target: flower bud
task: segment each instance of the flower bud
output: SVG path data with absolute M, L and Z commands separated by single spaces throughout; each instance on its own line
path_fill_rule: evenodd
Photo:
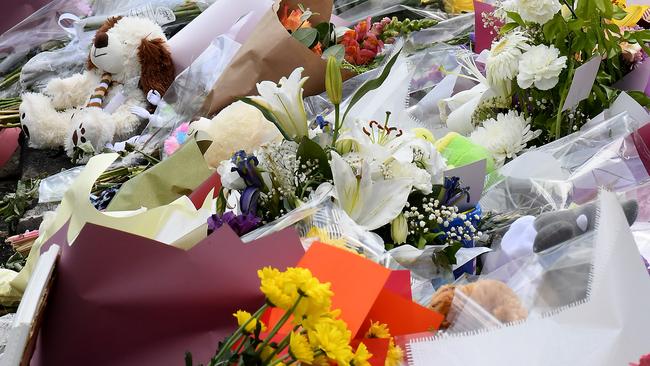
M 391 237 L 395 244 L 401 244 L 405 243 L 408 235 L 408 224 L 406 219 L 403 214 L 400 213 L 391 223 Z
M 341 155 L 343 155 L 352 152 L 357 146 L 356 142 L 354 140 L 350 139 L 341 139 L 343 140 L 338 140 L 335 145 L 336 151 Z
M 339 63 L 334 56 L 329 56 L 327 63 L 326 76 L 325 80 L 326 90 L 328 96 L 331 102 L 335 105 L 340 105 L 342 98 L 342 79 L 340 67 Z
M 425 140 L 433 144 L 437 141 L 436 140 L 435 137 L 431 131 L 425 128 L 413 128 L 412 131 L 416 136 L 417 137 Z

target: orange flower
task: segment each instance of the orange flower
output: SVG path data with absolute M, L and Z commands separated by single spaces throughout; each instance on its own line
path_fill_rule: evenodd
M 311 23 L 308 21 L 301 22 L 301 16 L 304 15 L 302 11 L 298 9 L 294 9 L 289 12 L 289 6 L 285 3 L 280 10 L 279 15 L 279 19 L 281 23 L 287 31 L 294 32 L 300 28 L 307 28 L 311 27 Z
M 315 46 L 311 48 L 312 51 L 318 55 L 322 55 L 323 52 L 321 43 L 319 41 Z

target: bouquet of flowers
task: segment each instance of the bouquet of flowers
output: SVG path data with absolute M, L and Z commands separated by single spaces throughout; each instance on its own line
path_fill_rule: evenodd
M 305 81 L 299 68 L 276 84 L 267 80 L 257 85 L 260 96 L 241 99 L 261 110 L 267 120 L 274 123 L 284 137 L 281 141 L 265 144 L 252 152 L 236 151 L 231 159 L 222 161 L 218 168 L 223 184 L 217 205 L 217 214 L 210 219 L 210 228 L 215 229 L 227 222 L 241 235 L 279 218 L 308 201 L 313 193 L 333 192 L 337 203 L 356 224 L 381 236 L 388 248 L 407 243 L 422 247 L 433 244 L 444 245 L 457 250 L 463 241 L 472 241 L 479 234 L 477 226 L 480 213 L 471 214 L 460 212 L 456 205 L 469 194 L 458 178 L 443 178 L 447 163 L 435 146 L 433 137 L 429 131 L 421 128 L 405 131 L 392 124 L 390 112 L 382 122 L 349 119 L 348 114 L 353 106 L 363 100 L 365 94 L 379 87 L 388 75 L 399 54 L 391 58 L 379 77 L 364 83 L 347 102 L 345 112 L 341 111 L 342 85 L 340 64 L 333 56 L 329 58 L 326 77 L 327 94 L 334 107 L 333 115 L 319 116 L 310 123 L 307 119 L 302 99 L 302 85 Z
M 330 288 L 330 283 L 322 283 L 306 268 L 288 268 L 284 273 L 269 266 L 258 271 L 261 284 L 260 289 L 264 294 L 266 299 L 265 304 L 252 315 L 246 311 L 240 310 L 233 314 L 239 326 L 232 335 L 219 344 L 216 354 L 210 361 L 209 365 L 288 365 L 296 363 L 320 365 L 324 364 L 351 365 L 359 366 L 371 364 L 367 361 L 373 356 L 363 342 L 359 342 L 355 351 L 350 343 L 352 335 L 345 321 L 339 319 L 340 310 L 331 310 L 333 293 Z M 398 365 L 404 356 L 401 348 L 395 344 L 386 325 L 373 322 L 365 338 L 389 338 L 390 342 L 385 364 L 389 366 Z M 272 308 L 277 308 L 283 310 L 283 315 L 270 331 L 261 319 L 266 311 Z M 275 339 L 289 323 L 290 332 L 279 339 Z M 188 366 L 193 365 L 192 355 L 187 352 L 185 361 Z
M 610 105 L 619 94 L 613 85 L 646 58 L 647 44 L 650 39 L 650 31 L 639 28 L 621 27 L 615 23 L 629 15 L 625 10 L 609 0 L 582 1 L 546 0 L 540 1 L 510 0 L 498 2 L 493 16 L 503 24 L 499 36 L 479 64 L 470 52 L 458 56 L 461 67 L 469 77 L 478 83 L 474 88 L 459 93 L 446 102 L 452 113 L 441 115 L 450 129 L 466 135 L 492 152 L 499 163 L 513 158 L 528 146 L 547 143 L 573 132 Z M 641 93 L 630 93 L 642 104 L 647 105 L 647 98 Z M 492 19 L 484 19 L 489 25 L 499 23 Z M 586 75 L 595 75 L 592 80 Z

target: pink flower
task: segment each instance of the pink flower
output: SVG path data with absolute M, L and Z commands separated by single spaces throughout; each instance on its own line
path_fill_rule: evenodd
M 650 366 L 650 354 L 649 354 L 642 357 L 641 358 L 638 364 L 632 363 L 628 364 L 631 366 Z
M 369 28 L 370 18 L 360 22 L 355 26 L 353 30 L 348 30 L 344 35 L 340 43 L 345 47 L 345 60 L 354 65 L 365 65 L 373 61 L 377 54 L 381 52 L 384 45 L 378 36 L 380 34 L 378 30 L 373 28 Z

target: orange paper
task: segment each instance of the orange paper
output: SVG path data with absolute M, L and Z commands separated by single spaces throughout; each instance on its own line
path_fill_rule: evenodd
M 443 320 L 443 316 L 431 310 L 398 295 L 388 290 L 384 289 L 379 295 L 364 324 L 362 329 L 365 333 L 370 326 L 370 322 L 373 321 L 387 324 L 392 336 L 406 335 L 411 334 L 437 330 Z

